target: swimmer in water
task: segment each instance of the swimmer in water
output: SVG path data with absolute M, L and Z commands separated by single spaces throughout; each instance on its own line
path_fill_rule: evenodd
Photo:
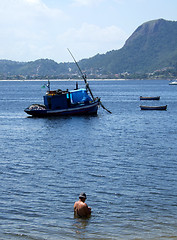
M 87 198 L 85 193 L 81 193 L 79 196 L 79 199 L 76 203 L 75 201 L 74 208 L 74 212 L 75 216 L 80 217 L 86 217 L 90 216 L 91 212 L 91 208 L 85 203 L 86 199 Z

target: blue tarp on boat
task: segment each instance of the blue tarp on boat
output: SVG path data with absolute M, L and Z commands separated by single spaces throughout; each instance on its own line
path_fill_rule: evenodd
M 44 103 L 47 109 L 55 110 L 58 109 L 66 109 L 69 107 L 71 107 L 77 104 L 82 104 L 80 103 L 86 104 L 93 100 L 90 97 L 87 93 L 86 89 L 79 89 L 77 90 L 70 91 L 68 92 L 64 92 L 60 94 L 58 94 L 55 92 L 50 92 L 45 96 L 44 97 Z
M 85 102 L 83 103 L 87 102 L 92 101 L 92 100 L 88 94 L 87 93 L 86 89 L 77 89 L 79 90 L 70 91 L 70 95 L 71 103 L 73 104 L 80 103 Z

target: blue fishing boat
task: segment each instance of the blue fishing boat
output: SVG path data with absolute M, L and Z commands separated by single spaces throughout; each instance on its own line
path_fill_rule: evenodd
M 78 64 L 69 49 L 68 50 L 73 58 L 80 72 L 85 83 L 85 88 L 81 89 L 78 88 L 78 84 L 76 84 L 76 89 L 75 89 L 71 91 L 68 90 L 64 91 L 60 89 L 53 91 L 50 90 L 50 81 L 48 81 L 47 88 L 48 86 L 48 91 L 47 91 L 45 96 L 44 97 L 44 103 L 43 105 L 39 104 L 33 104 L 26 108 L 24 111 L 28 114 L 35 117 L 59 116 L 74 115 L 93 115 L 97 114 L 98 107 L 100 106 L 104 109 L 110 113 L 112 112 L 105 108 L 101 101 L 98 97 L 94 97 L 92 92 L 87 81 L 86 76 L 87 75 L 83 74 Z
M 89 95 L 86 89 L 77 89 L 70 91 L 69 90 L 63 91 L 59 89 L 55 91 L 51 91 L 49 90 L 47 91 L 45 96 L 43 96 L 44 100 L 44 105 L 38 104 L 33 104 L 24 110 L 26 113 L 35 117 L 57 116 L 72 115 L 86 115 L 97 114 L 98 107 L 100 103 L 100 99 L 96 98 L 92 99 Z M 48 82 L 48 87 L 50 83 L 51 82 Z

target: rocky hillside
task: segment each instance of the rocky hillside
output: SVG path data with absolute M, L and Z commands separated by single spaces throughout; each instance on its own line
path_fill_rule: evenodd
M 138 74 L 150 73 L 156 71 L 165 70 L 172 72 L 168 73 L 172 75 L 177 74 L 177 21 L 167 21 L 163 19 L 159 19 L 157 20 L 150 21 L 139 26 L 127 40 L 122 48 L 118 50 L 113 50 L 104 54 L 99 54 L 88 59 L 84 59 L 79 62 L 79 64 L 84 72 L 86 72 L 88 76 L 92 77 L 105 76 L 119 76 L 124 73 L 127 72 L 131 74 L 137 73 Z M 17 62 L 5 60 L 0 60 L 0 79 L 16 76 L 20 78 L 22 76 L 26 78 L 46 77 L 49 78 L 64 78 L 76 76 L 78 72 L 77 68 L 74 63 L 57 63 L 52 60 L 46 59 L 42 59 L 31 62 Z
M 123 47 L 119 50 L 114 50 L 102 55 L 97 55 L 94 57 L 87 60 L 82 60 L 83 67 L 86 68 L 87 66 L 92 67 L 96 70 L 97 69 L 102 69 L 107 72 L 116 73 L 128 72 L 132 73 L 139 72 L 143 73 L 147 72 L 151 72 L 160 69 L 176 66 L 177 62 L 177 22 L 162 20 L 164 19 L 160 19 L 147 22 L 138 27 L 132 35 L 128 39 Z

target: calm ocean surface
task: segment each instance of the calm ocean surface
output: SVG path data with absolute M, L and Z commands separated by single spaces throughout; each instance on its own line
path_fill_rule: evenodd
M 153 80 L 130 81 L 90 81 L 90 86 L 95 97 L 101 97 L 103 104 L 113 113 L 111 114 L 100 108 L 96 117 L 84 117 L 34 118 L 28 117 L 23 110 L 33 103 L 42 103 L 42 97 L 46 90 L 41 88 L 45 81 L 0 81 L 0 181 L 1 185 L 0 192 L 0 240 L 56 240 L 89 239 L 93 240 L 166 239 L 177 239 L 177 86 L 168 86 L 168 81 Z M 79 192 L 87 192 L 87 203 L 92 209 L 92 216 L 88 219 L 75 219 L 73 213 L 73 204 L 78 198 Z M 51 89 L 73 89 L 76 83 L 72 81 L 51 81 Z M 139 104 L 156 105 L 168 105 L 167 111 L 140 111 Z M 161 101 L 145 102 L 139 100 L 139 95 L 146 96 L 161 96 Z M 78 84 L 83 88 L 83 81 Z

